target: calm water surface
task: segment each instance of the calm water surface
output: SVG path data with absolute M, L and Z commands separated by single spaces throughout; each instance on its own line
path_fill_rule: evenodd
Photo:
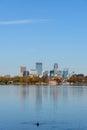
M 87 87 L 85 86 L 52 86 L 25 86 L 0 86 L 0 130 L 87 130 Z M 41 124 L 38 126 L 36 126 L 37 121 L 38 122 Z

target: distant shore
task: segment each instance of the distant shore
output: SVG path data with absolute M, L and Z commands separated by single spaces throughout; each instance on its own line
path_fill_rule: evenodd
M 0 85 L 65 85 L 69 86 L 67 85 L 73 86 L 71 85 L 78 86 L 76 85 L 80 86 L 82 85 L 83 87 L 83 85 L 87 86 L 87 76 L 81 75 L 82 74 L 78 75 L 73 75 L 70 77 L 65 79 L 61 77 L 56 77 L 42 76 L 44 77 L 34 76 L 20 77 L 21 76 L 11 77 L 0 77 Z
M 10 83 L 6 83 L 2 82 L 1 84 L 0 82 L 0 85 L 5 86 L 3 85 L 8 85 L 6 86 L 11 85 L 17 86 L 15 85 L 22 86 L 20 85 L 25 86 L 34 85 L 39 86 L 43 85 L 44 86 L 87 86 L 87 83 L 80 83 L 82 82 L 74 83 L 68 83 L 70 82 L 62 83 L 31 83 L 33 84 L 29 83 L 20 83 L 22 82 L 18 83 L 20 82 Z

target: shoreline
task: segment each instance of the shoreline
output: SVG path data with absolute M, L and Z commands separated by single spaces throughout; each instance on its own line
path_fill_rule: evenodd
M 6 83 L 2 82 L 1 84 L 0 82 L 0 85 L 5 86 L 3 85 L 8 85 L 6 86 L 10 85 L 14 85 L 14 86 L 18 85 L 18 86 L 22 85 L 27 86 L 31 85 L 34 86 L 32 85 L 41 86 L 39 85 L 48 86 L 87 86 L 87 83 L 78 83 L 80 82 L 76 83 L 71 83 L 67 82 L 63 83 L 18 83 L 20 82 L 12 83 Z

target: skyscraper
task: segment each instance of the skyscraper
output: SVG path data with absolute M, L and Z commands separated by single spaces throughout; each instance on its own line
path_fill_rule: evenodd
M 63 71 L 63 78 L 68 78 L 68 68 L 65 68 Z
M 37 62 L 36 65 L 36 70 L 38 75 L 41 76 L 42 76 L 42 72 L 43 70 L 42 66 L 42 62 Z
M 57 74 L 58 74 L 58 64 L 56 62 L 54 65 L 54 75 Z
M 20 75 L 23 76 L 23 74 L 26 70 L 26 66 L 21 66 L 20 69 Z
M 50 73 L 50 77 L 54 77 L 54 70 L 51 70 Z

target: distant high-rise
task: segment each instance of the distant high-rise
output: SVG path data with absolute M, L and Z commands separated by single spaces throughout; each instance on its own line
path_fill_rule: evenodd
M 54 77 L 54 70 L 51 70 L 50 73 L 50 77 Z
M 63 77 L 63 71 L 62 70 L 58 70 L 58 75 L 62 77 Z
M 43 62 L 37 62 L 36 65 L 36 70 L 38 75 L 41 76 L 42 76 L 43 67 L 41 66 L 43 66 L 42 63 Z
M 63 78 L 68 78 L 68 69 L 66 67 L 63 71 Z
M 23 76 L 23 74 L 26 70 L 26 66 L 21 66 L 20 69 L 20 75 Z
M 56 62 L 54 65 L 54 75 L 57 74 L 58 74 L 58 64 Z
M 23 74 L 24 77 L 29 76 L 29 71 L 24 71 Z

